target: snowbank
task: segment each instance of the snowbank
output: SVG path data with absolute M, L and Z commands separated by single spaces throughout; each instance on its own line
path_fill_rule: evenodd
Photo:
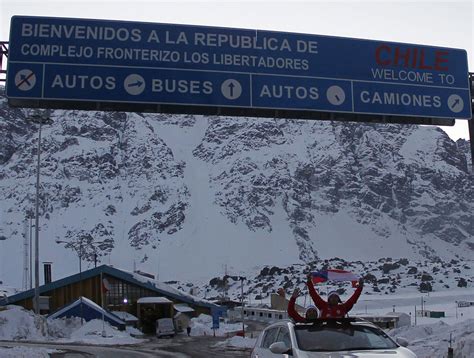
M 212 328 L 212 317 L 208 315 L 202 314 L 195 318 L 191 318 L 191 324 L 190 322 L 191 330 L 190 336 L 198 336 L 213 335 L 214 331 Z M 226 336 L 232 333 L 242 330 L 242 324 L 238 323 L 232 323 L 234 324 L 220 322 L 220 328 L 215 330 L 215 336 Z
M 30 341 L 52 341 L 66 343 L 109 344 L 117 345 L 122 344 L 136 344 L 144 341 L 132 337 L 130 332 L 126 331 L 120 331 L 106 322 L 104 327 L 105 329 L 106 337 L 102 337 L 103 324 L 101 320 L 94 320 L 87 322 L 82 326 L 79 318 L 63 319 L 50 319 L 48 320 L 41 316 L 37 316 L 31 311 L 26 310 L 21 307 L 11 305 L 5 310 L 0 312 L 0 341 L 4 340 L 11 341 L 21 340 Z M 133 333 L 137 334 L 137 329 Z
M 121 331 L 110 325 L 106 321 L 104 326 L 101 320 L 94 319 L 86 323 L 72 333 L 70 338 L 63 341 L 70 341 L 78 343 L 97 344 L 103 345 L 132 344 L 142 343 L 144 340 L 131 337 L 129 332 L 125 331 Z M 103 328 L 105 331 L 105 337 L 102 336 Z
M 144 336 L 143 332 L 138 329 L 134 327 L 128 326 L 126 326 L 126 332 L 127 332 L 133 337 L 140 337 Z
M 255 338 L 251 338 L 238 336 L 234 336 L 224 341 L 218 343 L 213 346 L 218 347 L 230 347 L 246 349 L 253 349 L 256 343 L 257 339 Z
M 49 322 L 43 317 L 35 315 L 32 311 L 26 310 L 19 306 L 9 305 L 6 310 L 0 312 L 0 340 L 25 340 L 40 341 L 65 337 L 73 331 L 74 327 L 74 320 L 69 320 L 66 322 L 57 322 L 60 320 L 56 320 Z
M 32 348 L 28 347 L 18 347 L 6 348 L 0 347 L 0 357 L 5 358 L 17 358 L 21 357 L 36 358 L 49 358 L 51 353 L 57 353 L 62 352 L 57 350 L 37 347 Z
M 454 349 L 454 358 L 459 358 L 472 357 L 474 353 L 474 319 L 464 321 L 450 325 L 442 321 L 432 324 L 420 325 L 412 327 L 404 327 L 395 329 L 388 332 L 393 338 L 399 336 L 407 339 L 411 344 L 407 347 L 417 354 L 417 358 L 425 358 L 446 357 L 448 351 L 450 336 L 453 338 L 452 346 Z

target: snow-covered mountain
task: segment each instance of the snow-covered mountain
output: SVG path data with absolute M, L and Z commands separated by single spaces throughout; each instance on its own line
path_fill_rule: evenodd
M 234 274 L 259 273 L 265 264 L 283 267 L 338 257 L 347 260 L 376 261 L 381 257 L 405 258 L 416 261 L 472 260 L 474 256 L 474 185 L 468 169 L 469 143 L 464 141 L 453 142 L 440 128 L 409 125 L 392 125 L 290 120 L 54 110 L 50 113 L 54 123 L 43 128 L 40 210 L 40 261 L 53 261 L 53 278 L 78 271 L 77 251 L 82 247 L 84 258 L 91 266 L 96 253 L 99 261 L 127 269 L 134 267 L 159 275 L 162 280 L 206 281 L 227 271 Z M 26 121 L 32 110 L 9 108 L 5 97 L 0 97 L 0 234 L 8 238 L 0 243 L 0 277 L 6 284 L 22 286 L 23 238 L 27 213 L 34 207 L 37 139 L 37 126 Z

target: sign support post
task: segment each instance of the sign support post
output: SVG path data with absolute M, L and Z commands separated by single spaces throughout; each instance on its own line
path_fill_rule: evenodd
M 474 117 L 474 73 L 469 73 L 469 79 L 471 91 L 471 99 L 472 111 L 471 120 L 468 121 L 469 135 L 470 140 L 471 158 L 471 173 L 474 174 L 474 123 L 473 125 Z

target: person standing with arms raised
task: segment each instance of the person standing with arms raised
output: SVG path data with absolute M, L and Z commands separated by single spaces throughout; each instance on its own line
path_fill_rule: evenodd
M 327 302 L 322 299 L 315 289 L 312 279 L 312 273 L 307 274 L 307 285 L 310 295 L 314 302 L 316 306 L 320 311 L 320 318 L 341 318 L 345 317 L 352 308 L 359 298 L 362 292 L 364 281 L 362 278 L 359 279 L 356 291 L 353 294 L 346 302 L 342 303 L 341 299 L 337 292 L 334 291 L 329 293 Z

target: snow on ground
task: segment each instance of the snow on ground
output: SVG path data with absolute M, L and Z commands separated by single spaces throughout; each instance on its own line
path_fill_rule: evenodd
M 106 321 L 104 325 L 101 320 L 94 319 L 85 323 L 83 326 L 73 332 L 69 338 L 59 340 L 62 342 L 70 342 L 91 344 L 106 345 L 131 344 L 135 344 L 143 342 L 144 340 L 131 337 L 129 332 L 125 331 L 121 331 L 110 325 Z M 101 335 L 105 329 L 105 336 Z
M 237 336 L 236 336 L 229 338 L 224 341 L 216 343 L 213 347 L 224 347 L 245 348 L 250 348 L 250 349 L 254 348 L 257 340 L 257 338 L 253 338 Z
M 212 328 L 212 317 L 208 315 L 202 314 L 195 318 L 191 318 L 191 324 L 190 322 L 191 330 L 190 336 L 206 336 L 214 335 L 214 331 Z M 215 329 L 215 336 L 225 336 L 242 330 L 242 323 L 224 323 L 220 322 L 219 329 Z
M 59 330 L 54 321 L 51 325 L 48 325 L 46 319 L 37 316 L 31 311 L 26 310 L 21 307 L 11 305 L 5 310 L 0 312 L 0 340 L 26 340 L 41 341 L 52 337 L 56 338 L 63 336 L 60 328 Z
M 37 347 L 32 348 L 28 347 L 14 347 L 12 348 L 0 347 L 0 357 L 5 358 L 49 358 L 51 353 L 59 353 L 62 352 L 54 349 L 50 349 Z
M 410 343 L 408 347 L 416 354 L 418 358 L 423 358 L 446 357 L 447 355 L 450 339 L 452 339 L 452 346 L 454 350 L 454 358 L 468 358 L 474 356 L 474 319 L 471 319 L 450 325 L 441 320 L 435 323 L 408 327 L 403 327 L 392 330 L 388 332 L 393 338 L 399 336 L 407 339 Z
M 87 322 L 81 326 L 79 318 L 65 319 L 52 319 L 48 320 L 44 317 L 35 315 L 32 311 L 26 310 L 19 306 L 9 305 L 6 310 L 0 312 L 0 340 L 11 341 L 19 340 L 44 342 L 45 341 L 67 343 L 81 343 L 105 345 L 136 344 L 144 341 L 132 337 L 130 331 L 120 331 L 106 322 L 104 327 L 101 320 L 94 320 Z M 105 337 L 102 337 L 102 330 L 105 329 Z
M 133 337 L 142 337 L 144 335 L 143 332 L 136 328 L 131 326 L 126 326 L 126 332 L 127 332 Z

